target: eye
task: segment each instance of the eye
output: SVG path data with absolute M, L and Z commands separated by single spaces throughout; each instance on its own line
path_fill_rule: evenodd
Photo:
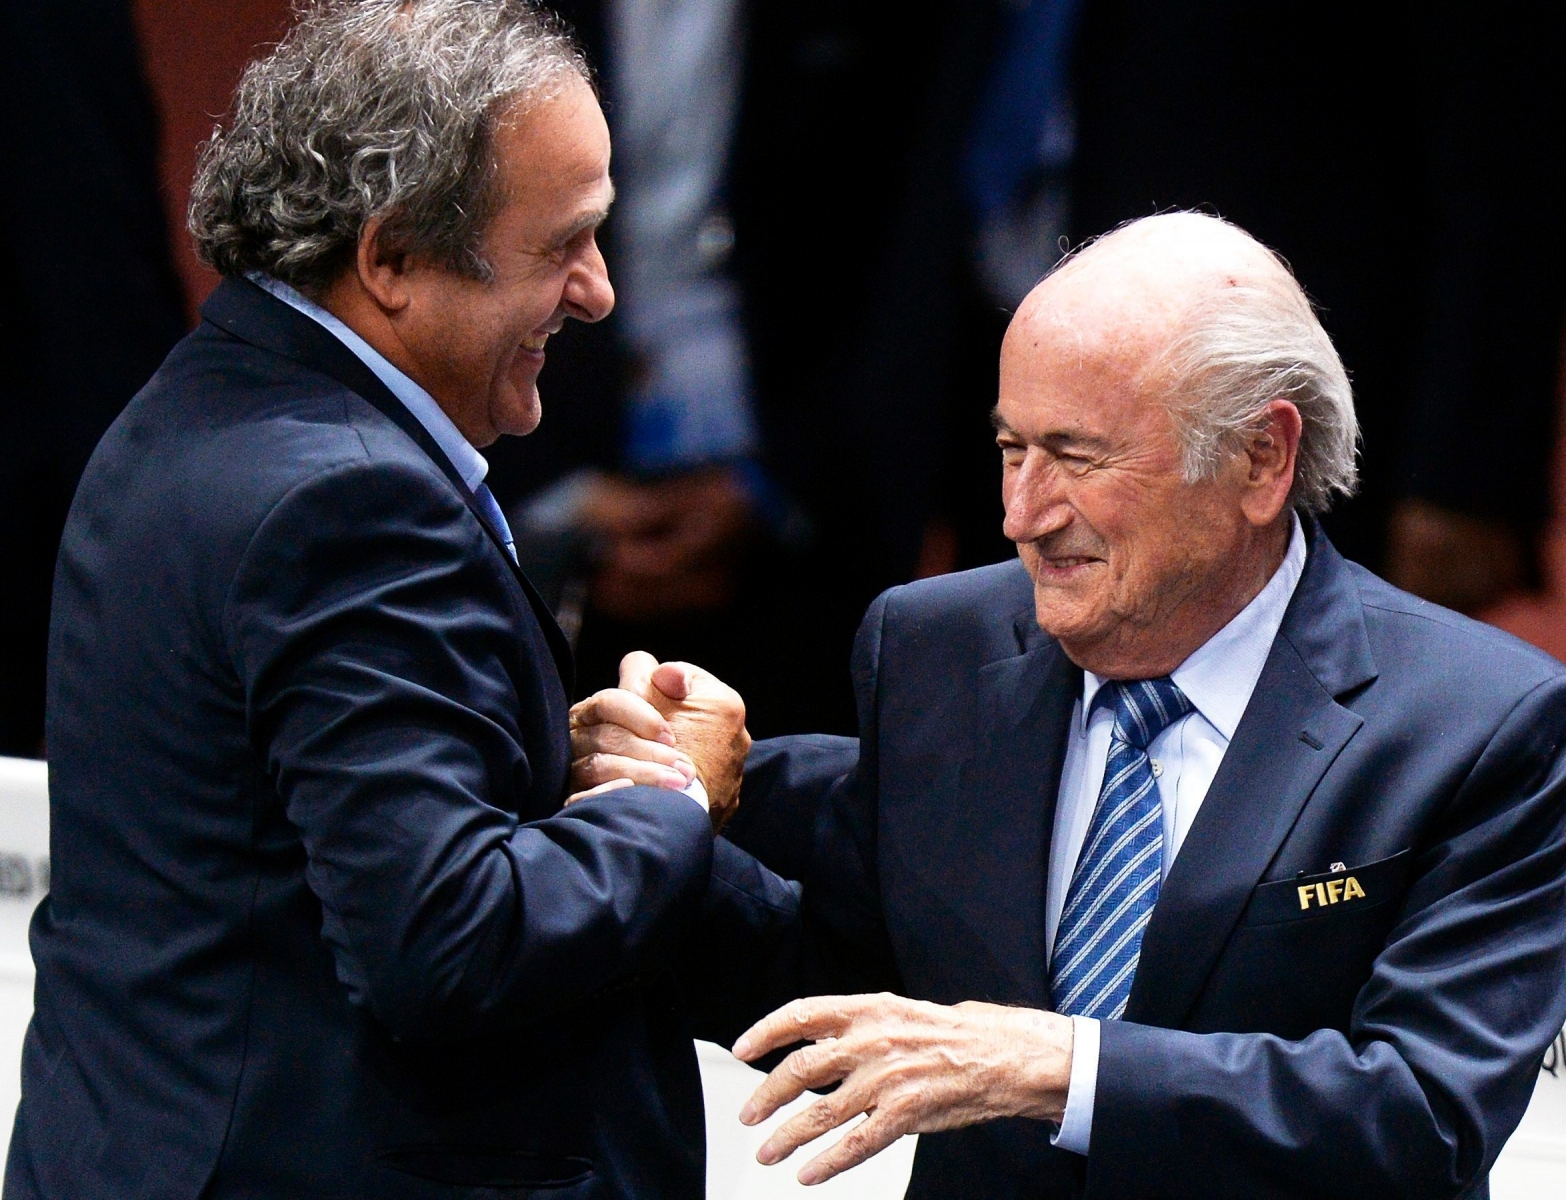
M 1084 473 L 1094 465 L 1094 460 L 1089 456 L 1083 453 L 1068 451 L 1060 451 L 1055 454 L 1055 459 L 1065 470 L 1078 474 Z

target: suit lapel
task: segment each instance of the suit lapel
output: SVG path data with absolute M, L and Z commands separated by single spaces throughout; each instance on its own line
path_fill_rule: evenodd
M 1362 719 L 1337 703 L 1336 698 L 1376 676 L 1358 596 L 1346 565 L 1313 523 L 1310 531 L 1311 557 L 1246 711 L 1165 883 L 1144 938 L 1126 1020 L 1178 1029 L 1191 1010 L 1250 897 L 1328 767 L 1362 725 Z
M 1048 850 L 1071 713 L 1080 689 L 1081 673 L 1051 640 L 1026 653 L 986 665 L 978 674 L 976 753 L 962 768 L 958 793 L 968 799 L 967 811 L 982 807 L 984 820 L 964 820 L 950 830 L 949 860 L 969 865 L 964 881 L 965 907 L 982 916 L 975 930 L 988 945 L 992 959 L 1011 975 L 1015 994 L 1004 999 L 1042 1008 L 1048 1000 L 1044 961 L 1044 911 Z
M 494 526 L 447 456 L 414 415 L 350 349 L 320 324 L 246 280 L 225 278 L 201 308 L 204 319 L 245 342 L 287 357 L 331 377 L 363 398 L 407 434 L 444 474 L 499 550 L 536 616 L 567 692 L 572 689 L 574 669 L 569 643 L 545 602 L 506 550 L 503 534 Z

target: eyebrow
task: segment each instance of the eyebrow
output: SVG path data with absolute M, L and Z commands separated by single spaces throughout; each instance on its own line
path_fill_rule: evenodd
M 1009 435 L 1019 440 L 1032 442 L 1051 450 L 1070 449 L 1086 450 L 1101 453 L 1112 448 L 1112 439 L 1079 431 L 1068 430 L 1052 431 L 1038 438 L 1026 438 L 1016 432 L 1002 416 L 997 405 L 990 411 L 990 423 L 997 433 Z
M 613 183 L 611 181 L 608 199 L 602 208 L 584 214 L 558 234 L 551 243 L 555 246 L 563 246 L 585 230 L 599 228 L 607 219 L 616 195 Z

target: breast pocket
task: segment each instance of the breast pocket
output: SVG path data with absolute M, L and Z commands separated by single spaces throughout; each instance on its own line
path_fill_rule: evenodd
M 1403 903 L 1411 855 L 1405 850 L 1388 858 L 1318 874 L 1267 882 L 1255 888 L 1212 981 L 1225 997 L 1223 1027 L 1236 1032 L 1268 1032 L 1293 1040 L 1325 1027 L 1346 1032 L 1355 998 L 1368 980 L 1374 962 Z
M 1356 917 L 1368 911 L 1402 899 L 1410 860 L 1410 851 L 1404 850 L 1392 856 L 1366 864 L 1261 884 L 1254 891 L 1241 922 L 1242 926 L 1250 926 Z

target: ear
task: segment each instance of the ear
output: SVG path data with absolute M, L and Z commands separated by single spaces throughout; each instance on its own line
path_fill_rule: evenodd
M 1302 428 L 1302 420 L 1296 406 L 1290 401 L 1277 399 L 1267 405 L 1253 430 L 1246 435 L 1244 446 L 1247 471 L 1241 504 L 1247 520 L 1257 528 L 1269 525 L 1285 510 L 1293 483 Z
M 388 315 L 398 313 L 407 308 L 412 299 L 407 284 L 413 263 L 407 252 L 389 245 L 382 236 L 383 218 L 374 216 L 362 229 L 356 248 L 356 272 L 362 287 Z

